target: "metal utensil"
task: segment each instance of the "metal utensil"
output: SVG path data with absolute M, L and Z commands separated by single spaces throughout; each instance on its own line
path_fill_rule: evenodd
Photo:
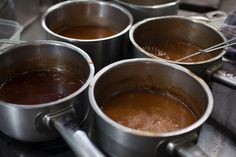
M 175 61 L 182 61 L 184 60 L 195 56 L 201 54 L 212 52 L 216 50 L 225 48 L 236 44 L 236 41 L 233 40 L 235 40 L 236 40 L 236 39 L 236 38 L 232 38 L 234 39 L 231 39 L 227 41 L 221 43 L 210 47 L 202 50 L 199 50 L 199 51 L 192 54 L 184 57 L 177 60 Z M 233 43 L 229 43 L 230 42 L 231 42 Z M 232 41 L 234 41 L 234 42 L 232 42 Z
M 188 42 L 193 43 L 201 47 L 210 47 L 219 43 L 221 43 L 227 40 L 223 34 L 218 30 L 214 27 L 204 22 L 193 20 L 189 17 L 177 16 L 166 16 L 164 17 L 158 17 L 146 19 L 135 24 L 130 30 L 129 36 L 133 46 L 132 53 L 132 57 L 152 58 L 164 60 L 170 63 L 178 64 L 183 66 L 187 68 L 199 76 L 205 79 L 205 81 L 210 82 L 212 81 L 220 83 L 233 89 L 236 89 L 236 83 L 235 74 L 232 74 L 228 71 L 224 71 L 221 67 L 223 55 L 226 53 L 226 50 L 224 49 L 216 51 L 212 57 L 208 59 L 202 61 L 190 62 L 179 62 L 172 60 L 170 60 L 153 55 L 142 48 L 145 44 L 145 43 L 153 41 L 157 37 L 161 40 L 169 39 Z
M 154 0 L 149 1 L 145 0 L 140 1 L 135 0 L 131 1 L 123 0 L 112 0 L 110 1 L 118 4 L 124 7 L 130 11 L 133 16 L 134 20 L 135 23 L 139 21 L 147 18 L 154 17 L 170 15 L 175 15 L 177 14 L 180 2 L 180 0 L 164 0 L 160 1 Z
M 205 49 L 201 49 L 196 52 L 181 58 L 176 60 L 173 60 L 179 62 L 192 57 L 202 54 L 213 52 L 216 50 L 222 49 L 236 44 L 236 41 L 233 40 L 236 40 L 236 38 L 234 38 L 229 40 L 218 44 Z M 151 44 L 146 44 L 148 45 L 143 46 L 142 49 L 150 53 L 155 54 L 156 54 L 160 57 L 165 55 L 167 54 L 156 46 Z M 232 42 L 233 41 L 235 42 Z M 230 43 L 231 42 L 233 43 Z
M 169 153 L 174 156 L 178 154 L 184 157 L 206 157 L 206 155 L 197 147 L 191 143 L 197 140 L 197 134 L 195 134 L 200 127 L 210 115 L 213 105 L 213 98 L 209 88 L 200 78 L 195 76 L 193 73 L 181 66 L 163 61 L 155 59 L 139 58 L 135 59 L 123 60 L 109 65 L 97 73 L 90 85 L 89 92 L 89 97 L 90 103 L 94 112 L 94 127 L 96 130 L 93 134 L 98 145 L 110 156 L 115 156 L 128 157 L 132 156 L 139 157 L 143 157 L 170 156 Z M 136 130 L 125 127 L 110 119 L 106 116 L 101 109 L 102 105 L 108 97 L 115 93 L 129 89 L 137 89 L 150 88 L 155 89 L 165 89 L 173 91 L 173 89 L 182 96 L 186 98 L 193 98 L 193 103 L 196 99 L 198 104 L 190 103 L 189 106 L 198 117 L 198 121 L 187 128 L 166 133 L 153 133 Z
M 57 132 L 65 139 L 77 156 L 90 157 L 104 157 L 104 156 L 89 139 L 87 135 L 80 127 L 87 117 L 89 110 L 89 103 L 87 93 L 88 86 L 93 77 L 95 71 L 93 63 L 88 54 L 78 47 L 63 42 L 46 40 L 20 43 L 22 41 L 10 42 L 11 43 L 18 43 L 5 49 L 0 52 L 0 63 L 1 61 L 0 70 L 0 79 L 1 83 L 10 78 L 24 72 L 33 71 L 40 69 L 58 69 L 67 70 L 75 76 L 81 78 L 84 82 L 83 86 L 71 94 L 58 100 L 46 103 L 42 103 L 31 105 L 9 103 L 9 102 L 0 101 L 0 131 L 15 139 L 27 142 L 36 142 L 52 140 L 58 136 Z
M 42 17 L 42 27 L 46 33 L 47 39 L 56 40 L 67 42 L 79 47 L 87 52 L 93 61 L 95 66 L 96 71 L 100 70 L 100 69 L 109 64 L 122 59 L 126 57 L 128 42 L 127 35 L 133 23 L 133 19 L 131 15 L 128 10 L 119 5 L 110 2 L 104 1 L 96 1 L 85 0 L 81 1 L 66 1 L 55 5 L 49 8 Z M 58 34 L 58 30 L 73 26 L 80 26 L 85 25 L 100 26 L 113 29 L 118 32 L 113 35 L 108 37 L 96 39 L 83 39 L 69 38 Z M 112 20 L 115 16 L 117 20 Z

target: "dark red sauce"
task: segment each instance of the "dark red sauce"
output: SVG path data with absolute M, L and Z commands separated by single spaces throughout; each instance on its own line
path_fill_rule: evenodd
M 25 104 L 25 105 L 46 103 L 60 99 L 65 97 L 71 94 L 80 88 L 84 84 L 80 79 L 69 73 L 64 71 L 49 70 L 47 71 L 39 71 L 29 72 L 23 73 L 6 81 L 1 85 L 0 90 L 0 100 L 3 101 L 16 104 Z

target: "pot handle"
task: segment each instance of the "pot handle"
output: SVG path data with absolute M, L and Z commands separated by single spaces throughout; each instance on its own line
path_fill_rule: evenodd
M 236 74 L 234 74 L 220 68 L 221 66 L 221 64 L 217 64 L 219 65 L 216 65 L 208 69 L 207 69 L 206 73 L 208 77 L 208 79 L 213 81 L 216 82 L 217 82 L 226 86 L 233 89 L 236 89 Z
M 178 147 L 176 151 L 179 156 L 182 157 L 208 157 L 205 152 L 202 151 L 197 145 L 192 143 L 189 143 Z
M 236 75 L 221 69 L 213 73 L 211 77 L 213 81 L 220 83 L 224 85 L 233 89 L 236 89 Z
M 181 157 L 208 157 L 208 156 L 205 152 L 201 150 L 201 148 L 197 146 L 197 145 L 193 142 L 197 140 L 197 134 L 195 133 L 188 135 L 181 138 L 179 138 L 168 143 L 167 146 L 167 151 L 171 154 L 176 154 Z
M 47 125 L 54 126 L 56 129 L 62 136 L 66 141 L 77 157 L 105 157 L 101 151 L 97 148 L 95 146 L 89 139 L 86 133 L 80 129 L 77 123 L 75 122 L 74 117 L 74 112 L 72 107 L 68 107 L 70 108 L 65 108 L 59 111 L 48 114 L 44 116 L 44 121 Z
M 4 39 L 0 39 L 0 43 L 5 44 L 15 45 L 16 44 L 26 43 L 26 41 L 20 40 L 16 40 Z M 7 46 L 3 48 L 0 48 L 0 52 L 3 51 L 7 50 L 7 48 L 8 50 L 10 46 Z

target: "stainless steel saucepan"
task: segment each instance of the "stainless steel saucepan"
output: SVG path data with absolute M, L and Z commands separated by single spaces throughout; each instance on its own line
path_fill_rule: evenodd
M 130 157 L 148 157 L 180 155 L 186 157 L 195 156 L 193 157 L 206 156 L 194 143 L 196 142 L 198 132 L 201 126 L 207 119 L 210 115 L 213 107 L 213 99 L 211 91 L 205 82 L 187 69 L 178 65 L 154 59 L 142 58 L 125 60 L 108 65 L 98 72 L 93 79 L 89 88 L 89 98 L 94 114 L 94 133 L 95 139 L 98 144 L 109 156 Z M 154 133 L 137 130 L 126 127 L 111 119 L 101 110 L 102 106 L 109 97 L 125 90 L 141 88 L 162 89 L 171 90 L 175 89 L 175 92 L 192 102 L 188 107 L 196 114 L 198 120 L 189 126 L 185 128 L 169 132 L 159 133 Z
M 112 1 L 123 6 L 129 10 L 132 14 L 134 19 L 134 22 L 137 22 L 146 18 L 163 16 L 170 15 L 175 15 L 177 14 L 180 2 L 180 0 L 139 0 L 110 0 Z
M 203 78 L 207 81 L 214 81 L 219 82 L 223 84 L 232 88 L 236 89 L 236 81 L 234 77 L 229 73 L 225 71 L 220 68 L 222 63 L 222 56 L 225 54 L 226 50 L 219 50 L 211 53 L 213 54 L 211 58 L 203 61 L 190 62 L 174 61 L 155 56 L 142 48 L 142 45 L 146 42 L 151 42 L 155 40 L 160 41 L 164 40 L 168 40 L 185 41 L 193 44 L 203 48 L 207 48 L 220 43 L 221 43 L 227 40 L 222 33 L 214 27 L 204 22 L 187 17 L 177 16 L 168 16 L 164 17 L 159 17 L 146 19 L 137 23 L 133 25 L 129 33 L 129 36 L 133 46 L 132 56 L 135 58 L 137 57 L 154 58 L 172 63 L 178 64 L 186 67 L 195 73 Z
M 89 111 L 89 106 L 87 92 L 87 88 L 94 75 L 94 68 L 93 63 L 89 56 L 82 50 L 72 45 L 66 43 L 54 41 L 34 41 L 36 42 L 23 43 L 12 46 L 4 50 L 0 55 L 0 81 L 2 83 L 8 79 L 25 72 L 40 70 L 56 69 L 69 71 L 84 82 L 81 88 L 69 95 L 58 100 L 47 103 L 30 105 L 9 103 L 9 102 L 0 101 L 0 130 L 11 137 L 22 141 L 33 142 L 50 140 L 58 136 L 57 131 L 61 134 L 78 156 L 94 157 L 95 156 L 103 156 L 100 151 L 93 146 L 92 142 L 90 142 L 85 132 L 80 129 L 77 123 L 81 125 L 84 121 Z
M 95 66 L 95 70 L 97 71 L 109 64 L 124 58 L 125 56 L 128 43 L 128 32 L 131 27 L 133 23 L 133 19 L 129 11 L 119 5 L 109 2 L 98 1 L 84 0 L 78 1 L 68 1 L 59 3 L 49 8 L 45 13 L 42 18 L 42 26 L 46 33 L 48 39 L 58 40 L 70 43 L 79 47 L 86 51 L 89 55 L 93 61 Z M 62 30 L 66 28 L 72 27 L 85 26 L 91 26 L 108 28 L 117 32 L 113 35 L 96 39 L 80 39 L 73 37 L 66 37 L 59 34 L 58 30 Z M 98 30 L 98 32 L 103 32 Z

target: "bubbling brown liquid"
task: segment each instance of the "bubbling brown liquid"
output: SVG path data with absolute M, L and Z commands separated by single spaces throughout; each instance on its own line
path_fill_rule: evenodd
M 102 107 L 103 112 L 109 117 L 115 121 L 123 125 L 133 129 L 150 132 L 158 133 L 162 133 L 176 130 L 187 127 L 196 121 L 196 117 L 190 109 L 182 102 L 177 98 L 168 92 L 161 92 L 150 90 L 135 90 L 133 91 L 122 92 L 110 98 L 106 101 Z
M 185 57 L 193 53 L 198 52 L 201 48 L 199 46 L 189 42 L 183 41 L 165 40 L 164 41 L 152 42 L 143 46 L 143 49 L 152 54 L 158 57 L 165 59 L 174 61 L 181 58 Z M 214 57 L 211 53 L 204 53 L 206 54 L 201 54 L 184 60 L 180 62 L 195 62 L 204 61 Z
M 116 34 L 119 32 L 115 30 L 107 27 L 97 26 L 91 26 L 87 25 L 89 26 L 75 26 L 67 28 L 57 33 L 59 34 L 66 37 L 77 39 L 96 39 L 108 37 Z
M 22 104 L 27 105 L 45 103 L 57 100 L 65 97 L 71 94 L 80 88 L 84 84 L 80 79 L 69 73 L 64 71 L 49 70 L 47 71 L 39 71 L 29 72 L 23 73 L 17 76 L 6 81 L 1 85 L 0 90 L 0 100 L 3 101 L 16 104 Z

